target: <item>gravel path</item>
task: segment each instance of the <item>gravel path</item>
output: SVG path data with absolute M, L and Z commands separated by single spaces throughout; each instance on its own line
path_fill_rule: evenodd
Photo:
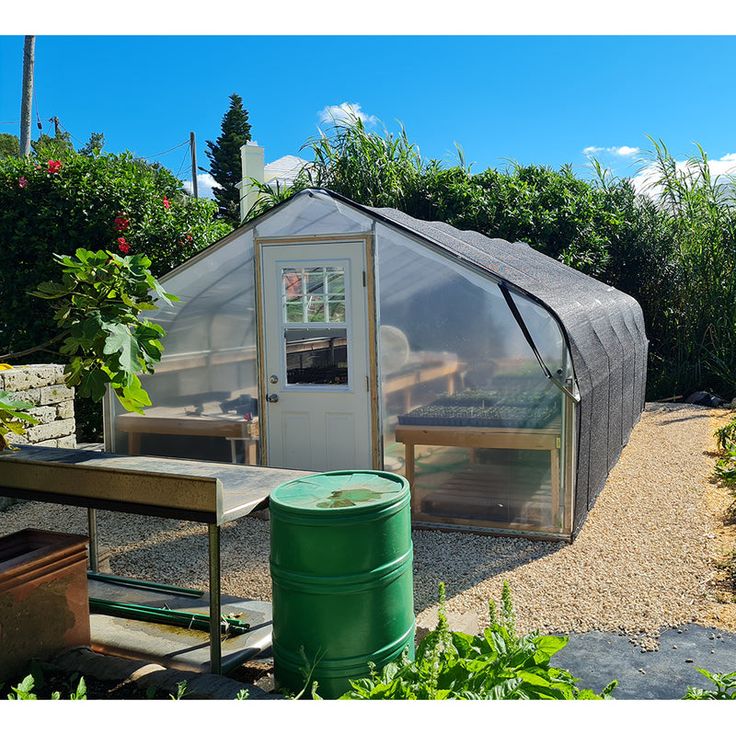
M 443 579 L 447 583 L 448 612 L 467 629 L 485 623 L 489 596 L 498 600 L 503 579 L 510 581 L 520 628 L 557 632 L 604 630 L 626 633 L 646 648 L 655 649 L 660 628 L 698 622 L 736 631 L 736 604 L 718 600 L 716 563 L 727 541 L 722 532 L 722 517 L 729 500 L 726 492 L 710 483 L 714 428 L 725 421 L 726 411 L 686 405 L 649 404 L 574 545 L 431 531 L 415 531 L 415 596 L 419 626 L 434 626 L 437 583 Z M 112 550 L 112 572 L 191 586 L 206 586 L 207 571 L 206 532 L 201 525 L 106 512 L 98 512 L 101 543 Z M 269 523 L 252 517 L 226 525 L 223 531 L 223 591 L 263 600 L 271 598 L 268 567 Z M 0 535 L 27 527 L 86 533 L 86 510 L 26 502 L 0 514 Z

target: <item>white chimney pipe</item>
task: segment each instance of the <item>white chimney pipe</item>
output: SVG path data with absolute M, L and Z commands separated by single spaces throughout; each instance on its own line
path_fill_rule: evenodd
M 264 148 L 252 143 L 241 146 L 242 181 L 240 183 L 240 215 L 242 220 L 261 195 L 253 185 L 252 179 L 264 184 L 264 168 L 265 164 L 264 153 Z

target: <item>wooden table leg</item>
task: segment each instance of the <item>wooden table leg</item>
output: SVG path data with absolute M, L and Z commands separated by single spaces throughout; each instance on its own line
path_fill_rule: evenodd
M 128 434 L 128 454 L 132 456 L 138 455 L 140 454 L 141 440 L 141 434 L 132 432 Z
M 551 524 L 554 529 L 559 528 L 560 483 L 560 466 L 558 450 L 554 449 L 550 451 L 551 461 Z
M 253 439 L 248 439 L 246 442 L 246 453 L 245 451 L 246 464 L 253 466 L 257 465 L 257 441 Z

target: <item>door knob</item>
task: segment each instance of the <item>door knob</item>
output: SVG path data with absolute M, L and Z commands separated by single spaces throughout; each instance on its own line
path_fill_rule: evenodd
M 278 394 L 274 393 L 272 394 L 268 394 L 266 395 L 266 399 L 268 402 L 275 403 L 279 401 L 279 397 Z

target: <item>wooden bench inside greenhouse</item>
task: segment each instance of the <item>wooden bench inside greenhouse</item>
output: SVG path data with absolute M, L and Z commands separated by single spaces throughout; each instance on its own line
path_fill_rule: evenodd
M 556 528 L 559 523 L 560 491 L 560 457 L 561 434 L 559 424 L 543 428 L 467 427 L 422 425 L 398 425 L 395 430 L 396 441 L 405 445 L 405 475 L 411 486 L 414 487 L 415 477 L 415 446 L 464 447 L 470 449 L 472 457 L 476 449 L 513 449 L 549 452 L 551 484 L 550 529 Z M 421 512 L 417 493 L 412 494 L 413 513 L 418 516 Z
M 241 442 L 244 446 L 244 465 L 257 465 L 257 452 L 259 440 L 258 419 L 247 421 L 241 416 L 233 413 L 222 413 L 217 409 L 196 414 L 186 414 L 182 407 L 159 407 L 147 410 L 145 414 L 129 413 L 116 417 L 116 428 L 120 431 L 128 434 L 128 454 L 140 456 L 142 437 L 146 435 L 193 436 L 222 437 L 230 440 L 232 463 L 236 461 L 236 442 Z

